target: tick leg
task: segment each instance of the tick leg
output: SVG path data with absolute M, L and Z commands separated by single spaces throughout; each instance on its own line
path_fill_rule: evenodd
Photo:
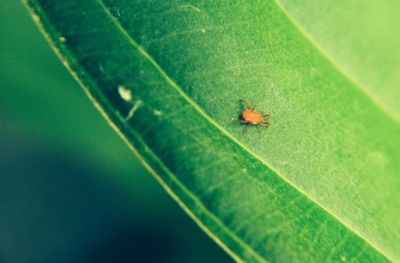
M 271 126 L 271 123 L 267 122 L 264 122 L 260 125 L 268 127 Z
M 243 100 L 245 99 L 240 99 L 241 102 L 245 104 L 246 108 L 246 109 L 250 109 L 251 108 L 247 102 L 248 101 Z
M 262 112 L 261 111 L 261 115 L 266 118 L 268 119 L 272 119 L 271 118 L 270 114 L 265 114 Z
M 248 122 L 244 120 L 240 120 L 240 123 L 244 123 L 242 124 L 248 123 Z

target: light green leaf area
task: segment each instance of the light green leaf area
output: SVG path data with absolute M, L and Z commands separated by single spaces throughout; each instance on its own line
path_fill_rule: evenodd
M 400 118 L 400 90 L 399 86 L 400 80 L 400 37 L 398 37 L 400 24 L 400 1 L 394 0 L 371 0 L 367 1 L 361 0 L 326 0 L 322 1 L 308 0 L 280 0 L 281 6 L 293 20 L 294 24 L 298 26 L 333 64 L 352 81 L 385 111 L 399 122 Z
M 302 8 L 299 1 L 227 1 L 29 0 L 28 5 L 67 65 L 80 81 L 95 103 L 162 184 L 199 225 L 236 260 L 250 262 L 383 262 L 400 260 L 400 147 L 400 126 L 395 117 L 399 108 L 394 99 L 399 99 L 397 88 L 400 82 L 393 74 L 400 66 L 399 59 L 383 67 L 369 59 L 365 71 L 355 67 L 361 64 L 369 43 L 363 43 L 362 48 L 351 40 L 353 33 L 347 35 L 348 42 L 333 43 L 346 29 L 329 25 L 337 23 L 334 16 L 319 25 L 319 9 L 308 8 L 319 1 L 310 1 Z M 242 109 L 239 98 L 244 98 L 259 110 L 272 115 L 270 128 L 253 127 L 244 133 L 245 126 L 237 121 Z M 375 11 L 370 8 L 363 8 L 361 1 L 351 6 L 339 0 L 335 10 L 352 7 L 347 14 Z M 385 80 L 388 67 L 393 73 L 383 86 L 384 94 L 379 91 L 379 81 Z M 391 57 L 373 45 L 374 56 Z M 383 34 L 388 38 L 380 41 L 400 41 L 398 35 Z M 350 60 L 335 52 L 344 45 Z M 393 18 L 384 14 L 390 9 L 383 8 L 378 21 Z M 326 27 L 329 37 L 319 34 Z

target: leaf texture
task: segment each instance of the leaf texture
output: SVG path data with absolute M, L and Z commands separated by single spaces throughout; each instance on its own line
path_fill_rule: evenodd
M 237 261 L 260 262 L 383 262 L 400 260 L 400 226 L 397 219 L 400 214 L 399 192 L 400 178 L 399 124 L 378 102 L 387 103 L 384 99 L 373 99 L 345 74 L 339 63 L 333 63 L 335 56 L 329 57 L 304 32 L 285 8 L 291 4 L 271 1 L 207 1 L 49 0 L 28 0 L 35 19 L 44 30 L 65 63 L 83 86 L 96 105 L 167 190 L 201 227 Z M 273 125 L 269 130 L 251 129 L 245 134 L 237 119 L 242 109 L 240 97 L 271 115 Z

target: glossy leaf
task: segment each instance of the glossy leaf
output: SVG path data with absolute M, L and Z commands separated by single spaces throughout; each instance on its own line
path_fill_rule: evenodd
M 202 2 L 194 1 L 62 0 L 29 0 L 29 4 L 35 19 L 44 30 L 65 63 L 82 84 L 94 102 L 167 190 L 210 236 L 237 260 L 253 262 L 331 262 L 337 261 L 382 262 L 400 260 L 399 188 L 400 148 L 400 128 L 393 102 L 361 85 L 365 83 L 376 83 L 375 78 L 383 79 L 386 72 L 384 68 L 368 63 L 369 71 L 349 70 L 358 55 L 350 56 L 347 68 L 343 68 L 343 58 L 325 44 L 341 36 L 332 24 L 336 19 L 328 20 L 317 29 L 326 28 L 329 38 L 315 33 L 309 22 L 304 20 L 308 11 L 316 21 L 318 9 L 299 8 L 296 1 L 234 1 Z M 244 133 L 244 126 L 237 121 L 243 107 L 239 98 L 244 98 L 259 110 L 272 115 L 272 128 L 253 127 Z M 396 87 L 400 81 L 393 80 L 384 87 L 394 97 L 399 96 Z M 345 42 L 348 53 L 362 54 L 355 42 Z M 363 3 L 351 7 L 355 13 Z M 397 35 L 383 34 L 388 39 Z M 382 15 L 382 20 L 392 18 Z

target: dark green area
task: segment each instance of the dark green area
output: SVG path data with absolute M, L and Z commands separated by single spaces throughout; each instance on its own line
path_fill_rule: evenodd
M 0 263 L 73 262 L 231 262 L 230 258 L 192 222 L 186 214 L 180 209 L 142 166 L 123 142 L 96 110 L 76 82 L 62 65 L 34 24 L 26 8 L 18 1 L 1 1 L 0 10 Z

